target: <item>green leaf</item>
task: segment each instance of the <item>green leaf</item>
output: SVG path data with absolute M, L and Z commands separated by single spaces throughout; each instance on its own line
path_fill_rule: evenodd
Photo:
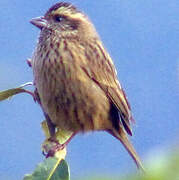
M 5 100 L 17 94 L 22 93 L 27 93 L 33 96 L 33 93 L 22 88 L 29 85 L 33 85 L 33 83 L 31 82 L 27 82 L 29 83 L 26 83 L 16 88 L 9 89 L 4 91 L 0 91 L 0 101 Z
M 70 179 L 69 174 L 69 169 L 68 165 L 65 160 L 61 160 L 59 163 L 59 160 L 55 158 L 47 158 L 49 159 L 45 159 L 43 163 L 40 163 L 32 174 L 26 175 L 25 176 L 23 180 L 68 180 Z
M 57 127 L 56 129 L 56 133 L 55 134 L 56 140 L 58 140 L 60 144 L 63 144 L 64 143 L 72 136 L 73 132 L 71 131 L 64 130 Z M 46 120 L 44 120 L 41 124 L 42 129 L 47 139 L 50 138 L 50 133 L 48 125 Z
M 69 172 L 69 168 L 67 162 L 64 160 L 63 159 L 60 163 L 60 165 L 58 165 L 56 169 L 50 179 L 47 180 L 58 180 L 56 179 L 61 180 L 69 180 L 70 179 Z

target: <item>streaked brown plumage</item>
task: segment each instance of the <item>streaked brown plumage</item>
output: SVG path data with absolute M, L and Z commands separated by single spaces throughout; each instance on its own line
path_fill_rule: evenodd
M 121 141 L 136 163 L 138 167 L 142 167 L 140 160 L 133 147 L 128 139 L 127 134 L 132 135 L 130 124 L 132 121 L 132 117 L 130 107 L 123 90 L 117 79 L 116 71 L 109 55 L 103 46 L 93 25 L 87 17 L 75 7 L 68 3 L 61 2 L 51 7 L 43 17 L 36 18 L 31 20 L 31 23 L 41 29 L 41 31 L 37 47 L 32 60 L 32 65 L 34 76 L 34 81 L 41 105 L 50 123 L 65 130 L 69 130 L 75 133 L 98 130 L 103 130 L 108 132 Z M 53 129 L 51 133 L 53 136 Z

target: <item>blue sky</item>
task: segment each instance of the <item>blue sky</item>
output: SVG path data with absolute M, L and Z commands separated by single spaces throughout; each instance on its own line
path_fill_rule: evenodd
M 75 4 L 87 14 L 95 25 L 97 30 L 110 54 L 117 68 L 119 79 L 125 90 L 132 107 L 134 116 L 136 123 L 133 127 L 134 136 L 131 139 L 139 154 L 144 160 L 152 156 L 153 150 L 158 149 L 168 150 L 176 142 L 179 135 L 179 112 L 178 108 L 179 102 L 179 0 L 132 0 L 128 1 L 120 0 L 107 0 L 103 1 L 81 0 L 74 0 L 70 2 Z M 8 101 L 0 102 L 0 112 L 1 116 L 0 125 L 0 179 L 10 177 L 15 180 L 22 178 L 24 174 L 31 172 L 39 162 L 43 160 L 40 147 L 44 139 L 44 136 L 40 127 L 40 123 L 44 118 L 38 105 L 33 102 L 30 96 L 21 94 Z M 29 23 L 30 19 L 37 16 L 43 15 L 48 8 L 58 1 L 50 0 L 34 0 L 28 1 L 18 0 L 0 0 L 0 47 L 1 51 L 0 60 L 0 90 L 11 88 L 32 80 L 32 72 L 26 63 L 26 59 L 31 56 L 37 40 L 39 30 Z M 118 175 L 136 170 L 133 162 L 127 153 L 119 142 L 111 136 L 106 133 L 100 132 L 96 133 L 89 133 L 85 135 L 78 135 L 72 140 L 68 147 L 68 151 L 67 160 L 70 165 L 72 179 L 93 174 L 111 174 Z

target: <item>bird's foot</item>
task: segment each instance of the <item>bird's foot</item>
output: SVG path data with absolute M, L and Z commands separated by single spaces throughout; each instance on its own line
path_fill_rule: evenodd
M 43 145 L 43 153 L 42 151 L 43 155 L 47 158 L 50 157 L 54 157 L 54 156 L 57 151 L 61 151 L 62 150 L 66 147 L 66 143 L 62 144 L 61 144 L 56 140 L 52 138 L 49 138 L 48 141 L 49 143 Z
M 29 58 L 28 57 L 26 61 L 29 67 L 32 67 L 32 60 Z

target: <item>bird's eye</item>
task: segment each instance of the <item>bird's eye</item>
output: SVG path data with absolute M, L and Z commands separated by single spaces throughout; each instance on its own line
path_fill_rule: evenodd
M 57 15 L 59 16 L 55 16 L 55 21 L 60 22 L 64 19 L 64 17 Z

